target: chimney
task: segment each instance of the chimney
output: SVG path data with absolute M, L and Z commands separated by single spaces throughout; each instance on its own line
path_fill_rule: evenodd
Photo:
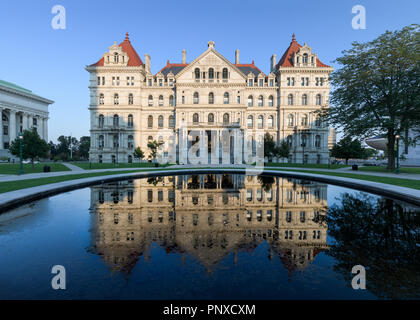
M 146 53 L 145 56 L 145 68 L 146 72 L 151 73 L 151 60 L 150 55 Z
M 235 52 L 235 64 L 239 64 L 240 63 L 239 60 L 239 50 L 238 48 Z
M 276 54 L 273 54 L 271 57 L 271 72 L 274 72 L 275 71 L 276 63 L 277 63 L 276 60 L 276 56 L 277 58 Z
M 182 64 L 186 64 L 186 51 L 184 48 L 182 51 Z

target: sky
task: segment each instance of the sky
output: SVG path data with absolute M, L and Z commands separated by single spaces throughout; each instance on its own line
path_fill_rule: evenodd
M 131 42 L 144 62 L 145 53 L 150 54 L 152 72 L 156 73 L 168 62 L 182 62 L 182 49 L 186 49 L 189 63 L 206 50 L 208 41 L 215 40 L 215 48 L 230 61 L 234 62 L 234 51 L 240 48 L 240 63 L 251 63 L 253 59 L 256 65 L 265 73 L 269 73 L 270 57 L 274 53 L 280 58 L 290 43 L 293 32 L 299 44 L 307 43 L 323 62 L 336 68 L 335 59 L 355 41 L 363 42 L 372 40 L 387 30 L 396 30 L 413 23 L 420 23 L 420 0 L 383 1 L 375 0 L 328 0 L 306 1 L 261 0 L 255 1 L 246 0 L 202 1 L 177 0 L 135 1 L 58 0 L 50 1 L 42 0 L 12 1 L 0 0 L 0 79 L 15 83 L 56 102 L 50 106 L 49 139 L 55 142 L 61 134 L 79 137 L 89 134 L 89 104 L 88 73 L 84 66 L 97 62 L 115 41 L 119 44 L 125 37 L 125 33 L 129 32 Z M 357 15 L 351 11 L 354 5 L 363 5 L 366 10 L 366 29 L 352 29 L 352 18 Z M 52 29 L 51 22 L 55 15 L 51 9 L 56 5 L 63 5 L 66 15 L 66 29 Z

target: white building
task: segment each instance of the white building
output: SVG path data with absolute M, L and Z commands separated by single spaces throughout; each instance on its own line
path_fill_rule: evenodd
M 11 157 L 8 149 L 11 142 L 18 136 L 19 132 L 33 128 L 35 128 L 42 139 L 48 142 L 48 106 L 54 101 L 36 95 L 29 90 L 21 87 L 12 83 L 0 80 L 0 109 L 2 116 L 2 120 L 0 126 L 0 157 Z
M 328 107 L 330 88 L 328 78 L 333 68 L 322 63 L 318 57 L 307 44 L 301 46 L 294 37 L 277 64 L 276 53 L 271 56 L 269 73 L 264 73 L 253 63 L 239 63 L 239 50 L 235 50 L 235 62 L 231 62 L 216 50 L 214 41 L 209 41 L 207 50 L 191 62 L 187 62 L 186 51 L 182 50 L 182 63 L 174 63 L 168 62 L 155 76 L 151 72 L 151 58 L 147 53 L 143 62 L 131 44 L 127 34 L 126 39 L 120 44 L 114 43 L 97 63 L 87 66 L 86 70 L 90 73 L 90 103 L 89 107 L 91 118 L 90 128 L 91 138 L 90 160 L 96 162 L 133 162 L 133 150 L 139 146 L 146 154 L 148 140 L 164 141 L 167 149 L 169 144 L 163 137 L 162 131 L 172 130 L 177 136 L 176 143 L 179 147 L 180 128 L 182 124 L 186 124 L 189 130 L 198 130 L 202 136 L 208 135 L 208 151 L 220 149 L 220 135 L 222 130 L 238 130 L 252 132 L 261 129 L 271 134 L 277 143 L 285 139 L 292 149 L 288 161 L 299 163 L 328 163 L 329 147 L 334 142 L 328 127 L 324 126 L 314 113 L 323 106 Z

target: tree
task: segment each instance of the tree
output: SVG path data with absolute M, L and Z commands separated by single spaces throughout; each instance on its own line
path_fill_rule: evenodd
M 349 158 L 360 159 L 365 158 L 365 151 L 363 147 L 362 149 L 361 143 L 357 139 L 353 140 L 349 137 L 346 137 L 342 139 L 335 145 L 334 145 L 331 151 L 331 156 L 336 158 L 345 159 L 347 166 Z
M 88 136 L 82 136 L 80 139 L 77 152 L 78 156 L 84 159 L 88 159 L 89 158 L 90 142 L 90 137 Z
M 280 158 L 288 158 L 290 153 L 290 148 L 289 144 L 285 141 L 283 140 L 280 144 L 276 149 L 276 156 Z
M 264 136 L 264 157 L 267 157 L 270 162 L 271 162 L 273 156 L 275 156 L 276 150 L 276 146 L 273 138 L 267 131 Z
M 147 146 L 150 150 L 149 159 L 152 160 L 156 159 L 157 153 L 157 151 L 160 146 L 164 144 L 164 142 L 162 141 L 157 141 L 153 140 L 148 142 Z
M 343 51 L 343 56 L 335 60 L 342 67 L 331 74 L 331 85 L 336 88 L 331 92 L 331 109 L 323 108 L 320 113 L 327 122 L 336 127 L 341 127 L 347 136 L 367 137 L 382 134 L 386 134 L 387 139 L 388 169 L 393 170 L 395 166 L 395 140 L 396 134 L 402 136 L 406 129 L 420 127 L 420 25 L 411 25 L 394 32 L 388 31 L 372 41 L 364 43 L 353 42 L 351 49 Z
M 23 159 L 31 159 L 32 169 L 34 169 L 34 158 L 44 158 L 48 156 L 48 152 L 50 148 L 46 141 L 41 138 L 35 129 L 30 130 L 24 130 L 23 134 L 22 147 L 22 155 Z M 13 155 L 20 157 L 20 143 L 19 137 L 13 140 L 9 148 L 9 152 Z
M 142 148 L 138 147 L 134 150 L 133 156 L 135 157 L 133 158 L 139 159 L 139 163 L 144 157 L 144 152 L 140 149 Z

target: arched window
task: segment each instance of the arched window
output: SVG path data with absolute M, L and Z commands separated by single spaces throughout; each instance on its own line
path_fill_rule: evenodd
M 128 138 L 128 149 L 133 149 L 134 147 L 134 139 L 132 135 L 129 135 Z
M 320 148 L 321 146 L 321 137 L 320 135 L 316 135 L 315 138 L 315 146 L 316 148 Z
M 199 117 L 198 113 L 194 113 L 193 116 L 193 124 L 198 124 L 199 122 Z
M 119 135 L 117 134 L 116 133 L 113 137 L 113 147 L 115 148 L 119 147 Z
M 214 69 L 213 68 L 209 68 L 208 73 L 208 78 L 210 79 L 214 79 Z
M 153 106 L 153 96 L 151 95 L 149 95 L 148 100 L 148 106 Z
M 113 117 L 113 125 L 114 127 L 118 127 L 119 125 L 119 117 L 116 113 Z
M 315 124 L 316 127 L 320 127 L 321 125 L 321 118 L 318 114 L 316 117 Z
M 195 92 L 193 96 L 193 102 L 194 104 L 198 104 L 199 102 L 199 96 L 198 92 Z
M 128 127 L 133 127 L 133 116 L 134 115 L 130 114 L 128 116 Z
M 289 114 L 288 117 L 288 126 L 293 126 L 294 124 L 294 116 L 291 114 Z
M 228 69 L 227 68 L 223 68 L 222 73 L 222 78 L 224 79 L 228 79 Z
M 258 106 L 263 106 L 264 104 L 264 100 L 262 95 L 261 94 L 258 98 Z
M 101 93 L 99 95 L 99 105 L 103 105 L 104 103 L 104 95 L 105 94 Z
M 316 96 L 316 105 L 321 105 L 322 99 L 321 100 L 321 96 L 322 95 L 318 94 Z
M 160 95 L 158 101 L 159 106 L 163 106 L 163 97 L 164 96 Z
M 133 105 L 133 94 L 131 93 L 129 93 L 128 98 L 128 103 L 129 105 Z
M 150 141 L 148 142 L 153 141 L 153 137 L 152 136 L 148 136 L 148 141 Z
M 103 128 L 104 124 L 104 117 L 101 113 L 99 116 L 98 123 L 99 128 Z
M 153 117 L 154 116 L 150 115 L 148 117 L 148 128 L 152 128 L 153 126 Z
M 119 96 L 116 92 L 114 95 L 114 105 L 118 105 L 119 103 Z
M 272 129 L 273 127 L 274 129 L 274 118 L 273 116 L 269 116 L 267 122 L 268 120 L 268 128 Z
M 273 106 L 274 104 L 274 99 L 272 95 L 270 95 L 268 99 L 268 106 Z
M 251 95 L 249 96 L 248 97 L 248 106 L 253 106 L 253 96 Z
M 230 93 L 226 92 L 224 94 L 224 99 L 223 102 L 224 100 L 224 104 L 229 104 L 229 94 Z
M 302 96 L 302 105 L 307 105 L 307 96 L 308 95 L 304 94 Z
M 306 54 L 303 54 L 302 60 L 303 64 L 307 64 L 308 62 L 308 54 L 304 53 Z
M 158 118 L 158 126 L 159 128 L 163 128 L 164 120 L 162 115 L 161 114 Z
M 290 94 L 288 96 L 288 105 L 293 105 L 293 96 L 294 95 Z
M 263 121 L 263 117 L 264 116 L 260 115 L 259 114 L 257 124 L 259 129 L 262 129 L 264 124 Z
M 114 54 L 114 62 L 117 63 L 119 62 L 119 55 L 116 51 Z
M 174 117 L 175 116 L 171 115 L 169 117 L 169 128 L 174 128 L 175 126 Z
M 171 95 L 170 94 L 169 101 L 170 106 L 174 106 L 174 97 L 175 96 Z
M 308 124 L 308 117 L 305 113 L 303 116 L 302 114 L 301 121 L 301 126 L 305 126 L 305 128 Z
M 195 74 L 195 79 L 200 79 L 200 69 L 198 68 L 196 68 L 194 72 Z
M 209 124 L 213 124 L 214 122 L 214 114 L 212 113 L 211 112 L 208 116 L 208 122 Z
M 104 136 L 102 135 L 100 135 L 98 141 L 98 145 L 99 149 L 102 149 L 104 146 Z
M 229 122 L 229 114 L 227 113 L 226 112 L 223 116 L 223 124 L 228 124 Z
M 215 93 L 211 92 L 209 94 L 209 104 L 214 104 L 214 94 Z
M 253 128 L 253 116 L 251 115 L 249 115 L 247 119 L 247 127 L 249 128 Z

